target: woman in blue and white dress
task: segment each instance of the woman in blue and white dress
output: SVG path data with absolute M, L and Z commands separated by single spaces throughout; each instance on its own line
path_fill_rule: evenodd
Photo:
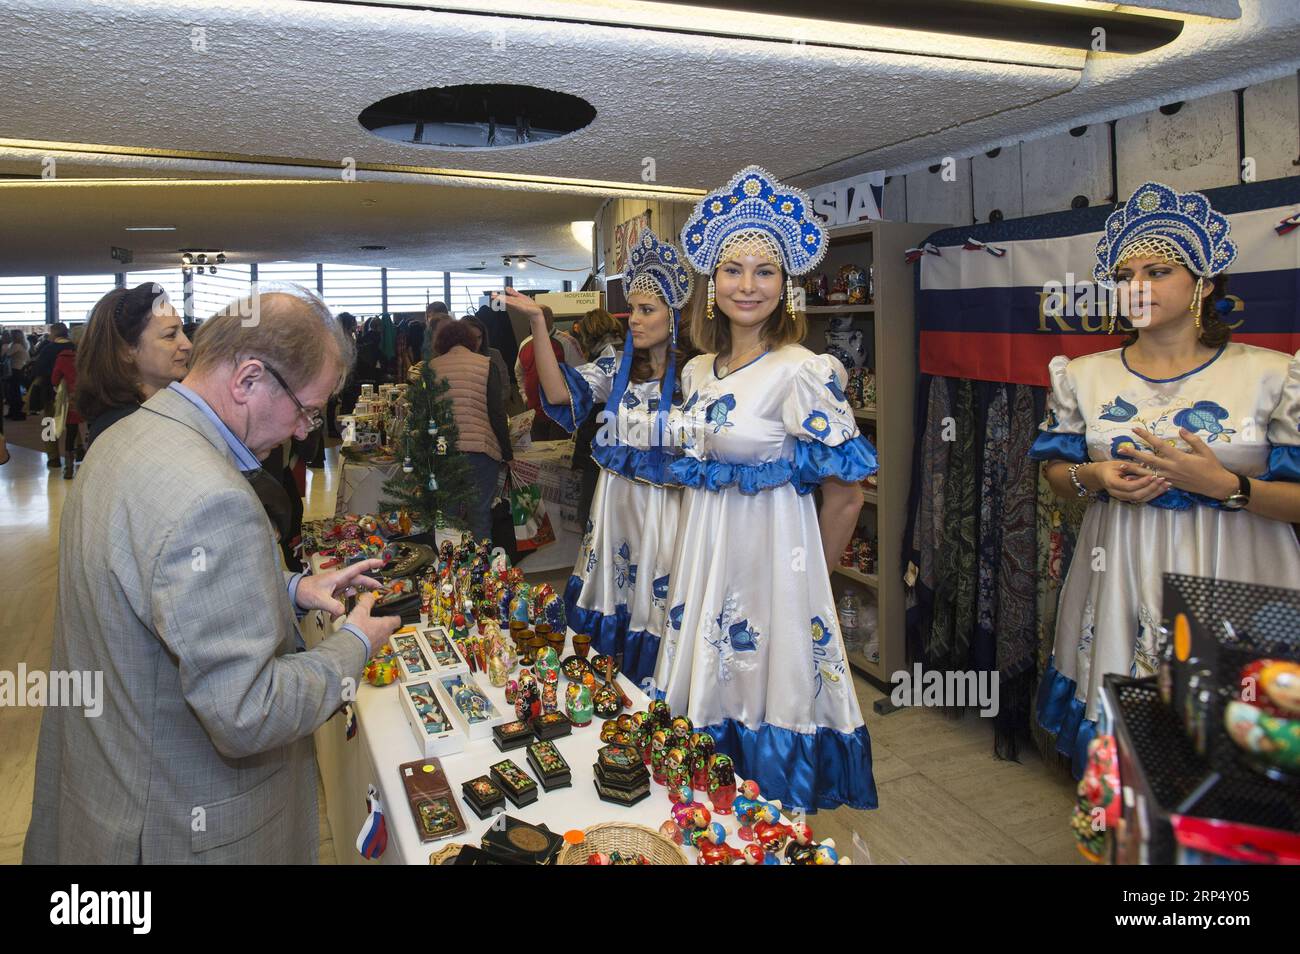
M 1159 183 L 1147 183 L 1108 218 L 1093 276 L 1104 285 L 1118 284 L 1120 312 L 1132 316 L 1133 331 L 1124 347 L 1074 359 L 1058 356 L 1050 362 L 1051 391 L 1047 415 L 1030 455 L 1046 462 L 1045 475 L 1058 496 L 1091 497 L 1060 598 L 1053 658 L 1039 690 L 1038 717 L 1081 776 L 1096 725 L 1099 690 L 1107 672 L 1144 677 L 1156 671 L 1163 574 L 1170 572 L 1288 587 L 1300 586 L 1300 547 L 1290 525 L 1300 519 L 1300 356 L 1233 342 L 1220 313 L 1229 310 L 1222 274 L 1236 256 L 1228 221 L 1200 193 L 1179 193 Z
M 863 501 L 859 482 L 877 469 L 874 449 L 859 432 L 844 391 L 847 375 L 837 359 L 801 347 L 807 323 L 795 306 L 791 277 L 811 270 L 824 255 L 825 233 L 812 214 L 809 198 L 751 165 L 698 204 L 682 233 L 683 247 L 697 271 L 710 276 L 708 305 L 692 309 L 691 340 L 705 352 L 684 368 L 679 431 L 684 454 L 672 467 L 684 487 L 676 556 L 669 593 L 669 628 L 656 673 L 657 694 L 716 739 L 718 751 L 733 756 L 739 776 L 756 780 L 765 796 L 810 810 L 847 805 L 865 809 L 877 807 L 868 733 L 863 723 L 833 603 L 828 567 L 844 551 Z M 823 498 L 820 518 L 811 492 L 820 485 Z
M 679 252 L 646 228 L 630 253 L 624 287 L 630 310 L 627 337 L 621 354 L 610 347 L 590 363 L 575 368 L 559 364 L 548 349 L 536 350 L 543 410 L 572 434 L 599 403 L 606 403 L 605 417 L 591 445 L 592 456 L 601 469 L 577 562 L 563 594 L 569 629 L 592 636 L 592 646 L 602 654 L 622 654 L 621 671 L 639 686 L 647 682 L 654 671 L 663 629 L 681 492 L 668 472 L 671 455 L 670 406 L 676 387 L 680 309 L 690 297 L 693 278 Z M 544 337 L 545 324 L 541 309 L 529 298 L 509 288 L 504 299 L 511 311 L 529 318 L 538 341 Z

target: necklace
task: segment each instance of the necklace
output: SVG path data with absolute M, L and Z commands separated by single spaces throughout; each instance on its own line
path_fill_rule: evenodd
M 743 366 L 743 362 L 738 360 L 734 354 L 727 363 L 718 367 L 718 378 L 727 376 L 733 366 Z M 743 359 L 754 353 L 766 351 L 765 344 L 762 343 L 741 354 L 739 358 Z

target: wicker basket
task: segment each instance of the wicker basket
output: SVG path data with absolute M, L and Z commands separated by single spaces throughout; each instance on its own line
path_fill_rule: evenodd
M 644 855 L 652 865 L 685 865 L 689 863 L 679 847 L 656 831 L 644 826 L 626 823 L 602 823 L 584 830 L 585 840 L 578 845 L 565 844 L 556 861 L 557 865 L 585 865 L 589 856 L 594 852 L 610 853 L 616 851 L 626 855 Z

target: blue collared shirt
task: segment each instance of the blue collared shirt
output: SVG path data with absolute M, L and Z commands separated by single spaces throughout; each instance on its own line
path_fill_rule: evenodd
M 261 470 L 261 463 L 246 445 L 236 436 L 202 397 L 178 382 L 172 382 L 169 387 L 184 397 L 197 407 L 215 426 L 230 450 L 235 455 L 240 471 Z
M 212 422 L 235 457 L 240 470 L 244 472 L 261 470 L 261 463 L 248 447 L 236 436 L 202 397 L 178 382 L 173 382 L 168 386 L 184 397 L 196 407 Z M 287 582 L 288 593 L 296 613 L 301 620 L 303 614 L 296 601 L 298 586 L 303 574 L 297 572 Z M 362 642 L 368 659 L 370 653 L 370 642 L 358 627 L 350 623 L 345 623 L 341 628 L 350 632 Z M 301 644 L 301 634 L 297 637 Z

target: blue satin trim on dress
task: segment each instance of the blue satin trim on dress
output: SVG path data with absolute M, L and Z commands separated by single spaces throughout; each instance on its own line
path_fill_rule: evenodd
M 1034 460 L 1063 460 L 1075 463 L 1083 463 L 1089 461 L 1085 434 L 1078 434 L 1039 432 L 1027 455 Z
M 865 436 L 859 435 L 834 447 L 811 441 L 797 441 L 794 450 L 795 475 L 799 483 L 811 486 L 818 485 L 828 478 L 834 478 L 849 483 L 857 483 L 878 471 L 878 462 L 874 448 Z
M 593 439 L 591 446 L 591 453 L 594 460 L 603 468 L 628 479 L 648 482 L 657 485 L 676 485 L 677 479 L 673 471 L 672 462 L 675 457 L 658 448 L 639 448 L 621 444 L 607 444 Z
M 683 486 L 718 491 L 735 485 L 744 494 L 750 495 L 785 484 L 792 484 L 800 495 L 808 495 L 828 477 L 855 483 L 877 471 L 876 455 L 870 442 L 860 435 L 836 447 L 832 447 L 812 441 L 796 440 L 793 460 L 784 459 L 756 464 L 733 464 L 728 462 L 684 457 L 676 459 L 671 463 L 671 474 Z
M 1222 501 L 1199 494 L 1189 492 L 1176 488 L 1170 488 L 1158 497 L 1146 502 L 1145 506 L 1174 511 L 1187 511 L 1196 506 L 1202 506 L 1232 512 L 1223 506 Z M 1097 500 L 1109 502 L 1113 499 L 1104 490 L 1097 493 Z
M 559 366 L 565 378 L 569 389 L 572 406 L 551 404 L 546 398 L 544 389 L 539 384 L 539 395 L 543 412 L 568 432 L 573 434 L 592 412 L 594 405 L 593 394 L 589 384 L 577 370 L 562 362 Z
M 1300 482 L 1300 446 L 1284 445 L 1275 445 L 1271 448 L 1267 471 L 1255 479 L 1266 480 L 1283 480 Z
M 628 633 L 630 614 L 626 604 L 617 604 L 614 616 L 581 607 L 577 604 L 584 582 L 579 576 L 572 575 L 565 587 L 564 601 L 568 626 L 576 632 L 591 635 L 593 649 L 600 654 L 621 654 L 620 671 L 638 687 L 642 687 L 647 679 L 653 676 L 661 639 L 658 635 L 645 630 Z M 599 674 L 598 682 L 603 681 L 603 674 Z
M 1086 703 L 1075 699 L 1077 684 L 1055 669 L 1053 655 L 1040 683 L 1037 701 L 1037 714 L 1040 727 L 1056 735 L 1057 751 L 1070 758 L 1072 774 L 1077 779 L 1081 778 L 1086 767 L 1088 745 L 1097 734 L 1097 722 L 1084 718 Z
M 872 768 L 870 737 L 865 726 L 860 726 L 850 734 L 819 726 L 816 732 L 807 734 L 766 724 L 754 730 L 735 720 L 727 719 L 721 723 L 700 728 L 715 738 L 718 751 L 732 756 L 739 777 L 756 780 L 765 800 L 779 799 L 788 808 L 801 807 L 807 810 L 832 809 L 844 804 L 859 809 L 873 809 L 879 806 Z

